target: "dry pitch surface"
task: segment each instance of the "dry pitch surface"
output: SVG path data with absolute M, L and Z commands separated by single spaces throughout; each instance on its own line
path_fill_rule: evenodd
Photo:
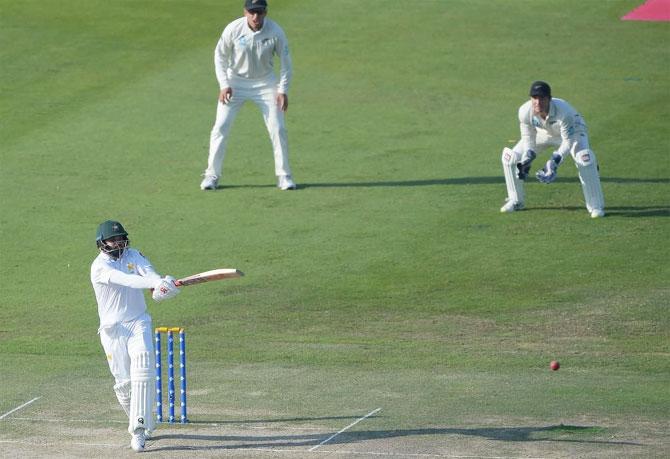
M 619 457 L 640 458 L 667 457 L 670 440 L 667 430 L 657 425 L 631 420 L 626 425 L 605 423 L 601 420 L 577 419 L 558 425 L 532 425 L 531 421 L 492 419 L 480 425 L 460 426 L 451 425 L 410 428 L 399 424 L 397 429 L 380 428 L 380 424 L 388 425 L 388 416 L 382 407 L 358 415 L 311 418 L 270 417 L 262 419 L 251 416 L 246 420 L 206 421 L 193 420 L 188 425 L 161 424 L 147 444 L 146 454 L 156 457 L 278 457 L 296 458 L 343 457 L 454 458 L 606 458 Z M 0 415 L 0 449 L 2 457 L 85 457 L 112 458 L 137 456 L 129 447 L 129 439 L 123 419 L 100 421 L 52 418 L 49 413 L 32 404 Z M 592 425 L 607 426 L 593 429 Z

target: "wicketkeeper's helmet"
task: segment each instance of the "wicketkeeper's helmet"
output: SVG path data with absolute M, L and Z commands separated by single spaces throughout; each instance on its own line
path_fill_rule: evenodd
M 531 85 L 529 92 L 530 97 L 547 97 L 551 98 L 551 89 L 548 83 L 541 81 L 534 81 Z

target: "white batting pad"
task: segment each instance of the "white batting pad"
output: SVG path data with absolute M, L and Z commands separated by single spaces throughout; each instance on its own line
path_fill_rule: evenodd
M 153 431 L 155 428 L 155 422 L 152 410 L 155 403 L 155 393 L 154 358 L 152 353 L 148 352 L 141 352 L 131 356 L 131 393 L 129 423 L 129 433 L 133 433 L 138 428 L 142 428 Z
M 594 210 L 603 210 L 605 205 L 599 175 L 595 153 L 591 150 L 582 150 L 574 154 L 575 163 L 577 167 L 587 209 L 590 212 Z
M 520 161 L 519 155 L 512 149 L 505 147 L 502 152 L 502 162 L 509 201 L 517 203 L 524 203 L 525 197 L 523 181 L 517 178 L 517 168 L 516 164 Z
M 131 385 L 131 380 L 125 380 L 115 385 L 114 388 L 117 398 L 121 406 L 125 412 L 128 417 L 130 413 Z

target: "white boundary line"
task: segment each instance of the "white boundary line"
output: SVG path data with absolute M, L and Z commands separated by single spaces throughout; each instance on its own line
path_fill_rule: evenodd
M 0 416 L 0 420 L 1 420 L 13 413 L 29 405 L 39 399 L 43 397 L 39 396 L 9 411 Z
M 326 439 L 317 445 L 308 450 L 311 452 L 314 451 L 340 434 L 344 432 L 358 423 L 375 414 L 383 409 L 381 407 L 372 411 L 366 415 L 358 419 L 352 423 Z

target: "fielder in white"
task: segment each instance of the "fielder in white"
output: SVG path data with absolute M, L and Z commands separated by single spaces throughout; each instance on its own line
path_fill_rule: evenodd
M 160 301 L 173 297 L 179 292 L 171 276 L 162 277 L 156 273 L 149 260 L 138 251 L 129 247 L 128 234 L 120 223 L 115 221 L 106 221 L 99 225 L 96 236 L 96 244 L 100 252 L 93 262 L 91 268 L 91 280 L 97 301 L 100 326 L 98 331 L 103 348 L 106 354 L 110 370 L 115 380 L 114 390 L 119 402 L 129 418 L 128 430 L 131 435 L 131 447 L 136 453 L 144 450 L 146 438 L 156 426 L 152 410 L 155 404 L 155 360 L 152 323 L 144 298 L 144 289 L 153 289 L 153 300 Z
M 543 168 L 536 172 L 537 180 L 548 185 L 556 179 L 558 167 L 569 154 L 573 158 L 578 171 L 587 210 L 592 218 L 604 217 L 604 199 L 600 182 L 598 163 L 595 154 L 589 145 L 587 128 L 584 119 L 570 104 L 560 98 L 552 98 L 550 86 L 546 82 L 537 81 L 532 83 L 530 90 L 530 100 L 522 105 L 518 112 L 521 135 L 521 139 L 512 149 L 504 148 L 502 154 L 502 161 L 508 196 L 500 211 L 506 213 L 523 209 L 525 200 L 524 182 L 530 171 L 531 165 L 537 154 L 551 147 L 556 149 Z
M 291 190 L 296 189 L 289 164 L 287 134 L 284 114 L 288 107 L 288 91 L 292 74 L 292 65 L 286 35 L 279 25 L 266 17 L 267 11 L 267 0 L 245 0 L 244 16 L 230 23 L 224 30 L 215 49 L 214 58 L 216 74 L 220 89 L 218 99 L 216 119 L 211 133 L 207 168 L 200 186 L 201 190 L 215 190 L 221 176 L 227 141 L 230 129 L 239 110 L 246 101 L 252 101 L 260 108 L 272 144 L 277 185 L 280 190 Z M 278 80 L 274 70 L 274 56 L 278 56 L 281 66 Z

